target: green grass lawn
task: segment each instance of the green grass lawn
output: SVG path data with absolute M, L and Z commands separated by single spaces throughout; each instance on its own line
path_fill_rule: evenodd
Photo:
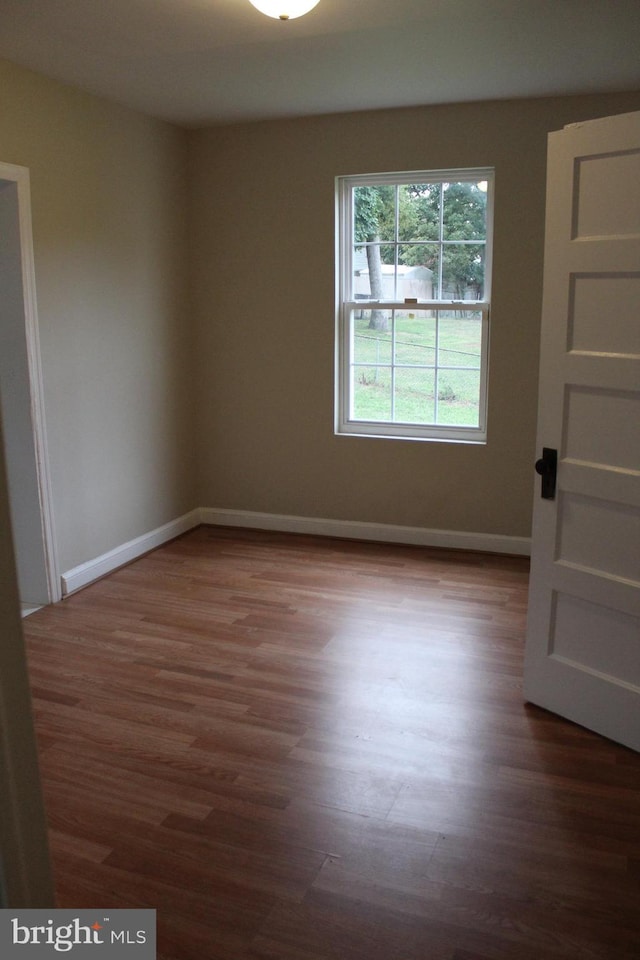
M 354 413 L 355 419 L 468 426 L 478 426 L 481 340 L 481 315 L 441 314 L 436 348 L 436 320 L 426 312 L 419 314 L 395 314 L 395 332 L 389 315 L 388 331 L 369 329 L 369 312 L 364 312 L 363 318 L 354 320 Z M 392 362 L 395 362 L 395 396 L 392 408 Z

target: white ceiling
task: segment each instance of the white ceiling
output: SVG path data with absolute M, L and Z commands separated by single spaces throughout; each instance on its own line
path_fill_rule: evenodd
M 0 0 L 0 56 L 48 75 L 185 127 L 264 118 L 462 101 L 640 89 L 640 0 L 321 0 L 312 13 L 287 23 L 265 17 L 246 0 Z

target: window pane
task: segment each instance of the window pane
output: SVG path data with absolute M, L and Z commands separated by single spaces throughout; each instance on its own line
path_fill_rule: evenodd
M 414 424 L 419 423 L 455 426 L 478 426 L 482 337 L 482 312 L 477 310 L 355 310 L 351 319 L 353 354 L 353 419 Z
M 398 193 L 398 200 L 399 240 L 439 240 L 441 184 L 437 183 L 433 184 L 416 184 L 400 185 Z
M 484 287 L 485 251 L 484 244 L 445 244 L 443 248 L 443 284 L 442 299 L 473 300 L 483 299 Z
M 392 322 L 391 311 L 356 310 L 353 314 L 352 325 L 353 347 L 353 359 L 355 363 L 370 364 L 387 364 L 391 363 L 392 345 Z
M 394 421 L 409 423 L 433 423 L 435 410 L 434 397 L 435 371 L 431 369 L 396 368 L 395 377 L 395 390 Z
M 353 217 L 354 215 L 353 236 L 356 242 L 395 240 L 395 185 L 374 185 L 355 187 L 353 192 L 354 198 Z
M 484 240 L 486 236 L 486 205 L 487 201 L 486 182 L 460 182 L 444 184 L 443 240 Z
M 436 323 L 433 312 L 413 312 L 397 311 L 395 319 L 396 334 L 395 339 L 395 362 L 399 364 L 426 365 L 435 366 Z
M 459 426 L 479 426 L 479 406 L 480 372 L 473 370 L 438 370 L 438 412 L 437 423 L 446 425 Z
M 353 299 L 395 299 L 395 261 L 396 249 L 395 245 L 379 244 L 369 244 L 365 246 L 355 247 L 353 253 Z
M 354 366 L 352 371 L 353 389 L 353 419 L 358 420 L 391 421 L 391 371 L 390 367 Z
M 436 244 L 399 244 L 398 249 L 398 279 L 396 299 L 403 300 L 408 297 L 423 300 L 434 299 L 438 297 L 438 279 L 440 247 Z
M 468 367 L 479 369 L 481 362 L 482 327 L 482 315 L 480 311 L 439 311 L 438 365 L 450 367 Z

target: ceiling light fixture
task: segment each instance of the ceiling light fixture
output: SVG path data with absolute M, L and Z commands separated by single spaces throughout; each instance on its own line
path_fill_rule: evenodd
M 265 15 L 282 20 L 287 20 L 299 17 L 307 13 L 316 6 L 319 0 L 250 0 L 253 6 Z

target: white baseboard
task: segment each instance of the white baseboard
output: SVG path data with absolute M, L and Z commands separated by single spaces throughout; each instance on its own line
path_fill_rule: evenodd
M 528 556 L 531 550 L 531 538 L 478 533 L 453 531 L 367 522 L 335 520 L 273 514 L 240 510 L 200 508 L 200 523 L 213 525 L 230 526 L 327 536 L 339 538 L 423 546 L 430 546 L 505 554 Z
M 66 596 L 139 557 L 160 545 L 201 524 L 200 511 L 196 509 L 148 533 L 138 537 L 94 559 L 84 563 L 62 574 L 61 578 L 62 596 Z
M 62 597 L 67 596 L 148 552 L 158 546 L 201 524 L 247 528 L 325 536 L 346 539 L 470 550 L 494 553 L 529 556 L 531 546 L 530 538 L 443 530 L 386 524 L 283 515 L 231 509 L 199 508 L 66 572 L 61 575 Z

